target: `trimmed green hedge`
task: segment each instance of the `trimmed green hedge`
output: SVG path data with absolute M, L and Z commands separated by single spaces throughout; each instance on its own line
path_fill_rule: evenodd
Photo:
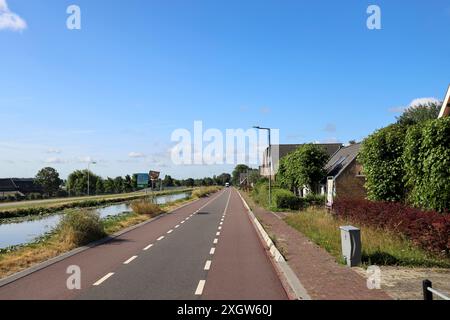
M 301 200 L 291 192 L 289 190 L 283 189 L 274 189 L 272 193 L 272 205 L 277 209 L 282 209 L 299 210 L 302 206 Z

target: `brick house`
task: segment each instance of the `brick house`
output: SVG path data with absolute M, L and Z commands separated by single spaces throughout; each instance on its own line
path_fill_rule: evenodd
M 444 100 L 441 111 L 440 110 L 439 118 L 447 117 L 450 116 L 450 85 L 448 89 L 448 90 L 444 99 Z
M 304 145 L 305 144 L 282 144 L 271 146 L 271 150 L 268 148 L 264 151 L 262 165 L 259 167 L 260 175 L 267 178 L 270 176 L 274 179 L 279 167 L 279 161 L 284 157 L 295 150 Z M 342 143 L 331 143 L 327 144 L 315 144 L 323 148 L 330 157 L 335 153 L 342 147 Z M 272 169 L 272 175 L 270 175 L 270 166 Z
M 357 159 L 361 145 L 360 143 L 356 143 L 340 148 L 329 160 L 325 168 L 327 172 L 328 181 L 323 183 L 322 188 L 322 194 L 328 194 L 328 188 L 332 186 L 332 193 L 333 197 L 343 197 L 361 199 L 365 199 L 367 195 L 365 187 L 365 177 L 362 171 L 362 166 Z

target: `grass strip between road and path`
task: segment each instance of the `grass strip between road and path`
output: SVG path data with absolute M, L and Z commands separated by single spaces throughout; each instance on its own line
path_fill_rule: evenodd
M 450 268 L 450 259 L 445 256 L 440 256 L 432 252 L 428 252 L 414 244 L 413 242 L 400 234 L 387 230 L 363 225 L 331 215 L 326 209 L 318 206 L 312 206 L 303 210 L 292 210 L 280 209 L 275 211 L 282 212 L 286 223 L 313 241 L 314 243 L 323 248 L 335 258 L 338 263 L 345 264 L 342 256 L 340 226 L 353 225 L 361 229 L 362 253 L 362 266 L 366 267 L 370 265 L 389 266 L 424 267 Z M 244 195 L 252 208 L 257 206 L 266 210 L 271 211 L 260 204 L 251 192 L 245 192 Z M 277 237 L 273 233 L 272 237 Z
M 13 203 L 0 207 L 0 220 L 7 219 L 31 216 L 40 216 L 74 208 L 92 208 L 108 204 L 126 202 L 150 196 L 153 194 L 156 196 L 161 196 L 193 191 L 192 187 L 174 190 L 160 191 L 152 193 L 139 192 L 135 193 L 109 195 L 69 198 L 44 200 L 37 202 L 30 203 L 24 202 Z
M 52 232 L 32 243 L 4 250 L 0 250 L 0 279 L 4 278 L 29 268 L 82 246 L 83 244 L 76 243 L 73 233 L 73 229 L 79 228 L 93 230 L 92 221 L 82 221 L 78 218 L 73 221 L 68 223 L 69 229 L 62 224 Z M 153 209 L 144 213 L 129 212 L 101 220 L 101 232 L 94 231 L 99 235 L 99 239 L 89 238 L 90 241 L 100 240 L 103 237 L 112 235 L 120 231 L 147 221 L 161 214 L 168 213 L 182 206 L 199 198 L 193 195 L 189 198 L 183 199 L 158 206 L 158 210 L 154 211 Z M 80 212 L 87 212 L 83 209 L 74 209 L 74 214 L 83 217 Z M 218 188 L 210 188 L 208 194 L 218 192 Z M 70 215 L 70 211 L 66 214 Z

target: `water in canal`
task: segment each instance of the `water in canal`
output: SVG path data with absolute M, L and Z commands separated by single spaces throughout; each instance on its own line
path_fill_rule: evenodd
M 24 244 L 32 242 L 35 239 L 46 234 L 47 233 L 57 226 L 63 214 L 56 214 L 48 216 L 39 219 L 20 221 L 16 223 L 12 223 L 0 224 L 0 249 L 6 248 L 12 246 Z M 99 213 L 101 218 L 118 215 L 123 213 L 132 211 L 129 204 L 126 203 L 122 204 L 114 204 L 94 210 Z M 189 197 L 189 193 L 178 193 L 180 194 L 164 195 L 155 197 L 155 202 L 158 204 L 164 204 Z

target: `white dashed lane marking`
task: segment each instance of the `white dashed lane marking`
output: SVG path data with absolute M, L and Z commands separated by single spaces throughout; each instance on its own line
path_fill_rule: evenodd
M 180 227 L 180 225 L 176 225 L 175 228 L 176 229 Z
M 218 238 L 214 239 L 213 243 L 216 244 L 218 243 L 218 239 L 216 239 Z
M 134 256 L 130 258 L 123 263 L 125 264 L 129 264 L 130 263 L 138 257 L 139 256 Z
M 210 270 L 211 265 L 211 261 L 210 260 L 206 261 L 206 263 L 204 269 L 205 270 L 207 271 Z
M 210 255 L 213 255 L 215 252 L 215 248 L 211 248 L 210 253 Z
M 162 241 L 160 240 L 164 239 L 164 236 L 162 236 L 158 238 L 157 241 Z
M 169 234 L 173 232 L 173 229 L 172 229 L 168 231 L 167 234 Z
M 203 291 L 206 281 L 204 280 L 200 280 L 196 290 L 195 293 L 195 295 L 202 295 Z
M 220 232 L 218 232 L 217 231 L 216 236 L 219 236 L 220 234 Z
M 149 245 L 142 250 L 146 251 L 152 247 L 154 245 L 152 244 Z
M 93 284 L 94 286 L 98 286 L 108 279 L 109 278 L 115 274 L 113 273 L 109 273 L 103 277 Z

